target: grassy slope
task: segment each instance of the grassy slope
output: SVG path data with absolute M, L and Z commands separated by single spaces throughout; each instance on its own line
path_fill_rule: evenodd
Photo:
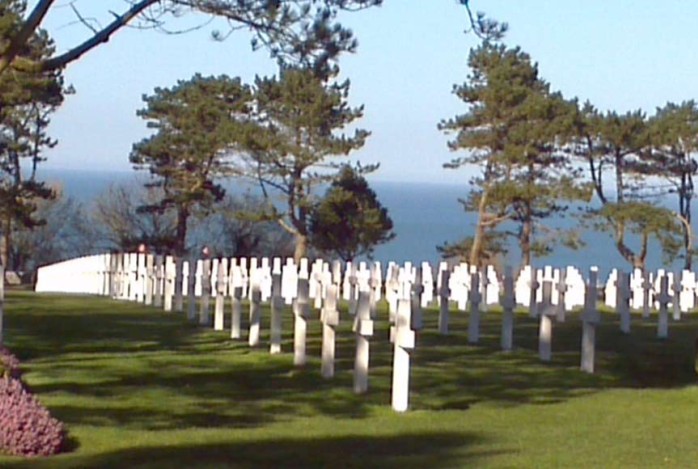
M 467 322 L 464 313 L 453 314 L 452 335 L 443 338 L 435 333 L 435 311 L 429 311 L 413 357 L 411 412 L 401 416 L 390 411 L 390 372 L 391 354 L 386 321 L 378 321 L 372 345 L 370 388 L 368 396 L 354 396 L 351 391 L 354 341 L 346 315 L 340 328 L 336 379 L 326 381 L 319 376 L 319 360 L 313 357 L 306 368 L 294 371 L 290 353 L 270 357 L 265 346 L 254 350 L 228 336 L 189 325 L 180 315 L 99 298 L 75 298 L 14 292 L 7 298 L 7 344 L 23 361 L 26 381 L 70 431 L 72 452 L 42 461 L 0 457 L 0 467 L 14 468 L 73 467 L 371 467 L 392 468 L 461 467 L 695 467 L 698 412 L 694 365 L 695 317 L 671 326 L 668 342 L 655 340 L 655 323 L 635 320 L 631 337 L 621 335 L 614 317 L 607 314 L 598 333 L 598 373 L 591 377 L 578 371 L 580 330 L 577 316 L 554 326 L 553 363 L 545 365 L 537 360 L 537 323 L 522 314 L 517 316 L 514 353 L 498 351 L 499 314 L 486 313 L 480 346 L 464 346 Z M 310 323 L 309 355 L 319 357 L 320 327 L 317 321 Z M 291 315 L 286 313 L 284 352 L 292 350 Z

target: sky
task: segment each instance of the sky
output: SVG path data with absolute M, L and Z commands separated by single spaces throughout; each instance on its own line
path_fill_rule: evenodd
M 471 174 L 469 169 L 445 169 L 441 166 L 456 155 L 447 150 L 448 137 L 436 128 L 440 121 L 465 112 L 467 107 L 452 94 L 453 85 L 467 80 L 467 59 L 470 49 L 478 44 L 477 36 L 463 32 L 469 26 L 465 9 L 455 0 L 385 0 L 382 7 L 341 15 L 341 23 L 352 29 L 360 44 L 357 52 L 340 59 L 341 76 L 351 80 L 350 104 L 366 106 L 359 126 L 372 132 L 364 148 L 351 154 L 356 161 L 382 164 L 371 180 L 466 184 Z M 541 76 L 566 97 L 589 101 L 601 110 L 627 111 L 641 109 L 651 115 L 659 105 L 698 98 L 698 35 L 693 32 L 698 15 L 698 3 L 678 0 L 585 0 L 470 0 L 474 10 L 484 10 L 489 16 L 509 23 L 510 30 L 504 41 L 509 46 L 520 46 L 538 63 Z M 225 27 L 216 22 L 180 36 L 131 28 L 118 32 L 108 43 L 101 45 L 67 68 L 64 77 L 76 90 L 54 116 L 49 132 L 60 144 L 46 153 L 45 169 L 131 171 L 128 156 L 133 144 L 149 134 L 144 121 L 135 115 L 143 107 L 142 94 L 151 94 L 155 87 L 169 87 L 196 74 L 241 76 L 248 84 L 257 75 L 273 75 L 278 68 L 265 51 L 251 52 L 248 34 L 240 30 L 221 42 L 211 39 L 211 31 Z M 123 11 L 124 0 L 60 0 L 43 24 L 55 41 L 60 52 L 91 34 L 85 26 L 76 22 L 68 3 L 73 3 L 85 17 L 107 24 L 110 10 Z M 172 30 L 189 28 L 206 20 L 190 15 L 166 23 Z

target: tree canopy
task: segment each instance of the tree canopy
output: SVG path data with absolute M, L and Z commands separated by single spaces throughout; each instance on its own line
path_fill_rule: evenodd
M 225 191 L 217 181 L 222 177 L 230 174 L 231 166 L 227 156 L 235 142 L 242 139 L 248 130 L 245 123 L 251 110 L 251 90 L 239 80 L 226 77 L 203 77 L 196 74 L 192 79 L 178 82 L 173 88 L 156 88 L 153 95 L 143 97 L 147 107 L 138 113 L 156 133 L 134 145 L 130 159 L 137 169 L 148 169 L 154 178 L 150 185 L 161 188 L 163 197 L 157 202 L 143 206 L 141 210 L 163 212 L 174 208 L 177 214 L 177 226 L 173 249 L 177 255 L 182 255 L 186 248 L 187 220 L 195 209 L 207 209 L 223 198 Z
M 111 18 L 105 26 L 96 27 L 80 14 L 79 4 L 71 3 L 78 21 L 91 30 L 90 36 L 82 42 L 72 45 L 67 51 L 42 57 L 25 57 L 21 52 L 32 36 L 38 32 L 42 23 L 51 10 L 62 7 L 54 0 L 38 0 L 28 14 L 22 16 L 22 21 L 0 45 L 0 75 L 9 69 L 32 71 L 43 71 L 59 69 L 75 61 L 93 49 L 108 42 L 116 32 L 129 25 L 165 30 L 168 19 L 190 13 L 198 13 L 225 20 L 229 30 L 214 32 L 214 37 L 223 38 L 237 30 L 246 29 L 253 35 L 252 46 L 256 48 L 264 47 L 276 58 L 283 62 L 301 62 L 325 66 L 341 52 L 353 50 L 357 44 L 350 30 L 336 22 L 337 13 L 343 10 L 350 11 L 380 5 L 383 0 L 143 0 L 128 1 L 122 11 L 105 11 Z
M 371 256 L 376 245 L 388 242 L 394 238 L 393 223 L 386 208 L 381 205 L 375 192 L 369 187 L 368 182 L 349 165 L 345 165 L 340 171 L 338 176 L 331 184 L 322 200 L 315 206 L 312 212 L 310 227 L 312 246 L 324 252 L 334 253 L 345 261 L 350 261 L 361 255 Z

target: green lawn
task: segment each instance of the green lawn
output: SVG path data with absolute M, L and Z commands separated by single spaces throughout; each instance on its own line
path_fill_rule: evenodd
M 516 317 L 514 353 L 499 352 L 499 313 L 486 312 L 480 346 L 465 346 L 467 320 L 463 313 L 452 314 L 452 335 L 443 338 L 436 333 L 436 311 L 428 311 L 412 357 L 411 411 L 400 416 L 390 409 L 390 375 L 391 351 L 384 311 L 372 342 L 370 390 L 364 397 L 352 394 L 353 340 L 350 320 L 344 315 L 338 342 L 337 377 L 326 381 L 319 374 L 320 322 L 310 323 L 309 364 L 301 370 L 292 366 L 291 312 L 284 317 L 284 355 L 268 355 L 268 317 L 264 316 L 263 346 L 252 350 L 244 342 L 229 340 L 229 332 L 212 332 L 187 323 L 182 315 L 100 298 L 40 295 L 10 291 L 6 303 L 6 344 L 24 362 L 25 380 L 69 431 L 71 452 L 39 461 L 0 457 L 0 468 L 55 468 L 323 467 L 432 468 L 453 467 L 698 467 L 698 395 L 694 365 L 694 343 L 698 322 L 695 317 L 670 325 L 670 340 L 656 340 L 656 323 L 634 318 L 631 336 L 621 335 L 616 318 L 607 312 L 597 333 L 597 375 L 591 376 L 579 372 L 580 325 L 577 315 L 553 327 L 553 363 L 541 364 L 537 357 L 537 323 L 522 313 Z

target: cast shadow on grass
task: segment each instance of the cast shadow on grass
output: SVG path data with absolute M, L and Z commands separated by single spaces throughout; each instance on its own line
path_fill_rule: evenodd
M 486 441 L 481 436 L 467 433 L 422 433 L 384 436 L 350 436 L 312 439 L 292 438 L 198 444 L 129 448 L 98 455 L 67 455 L 41 460 L 11 462 L 4 466 L 8 469 L 45 468 L 65 469 L 72 468 L 118 468 L 143 469 L 180 467 L 213 468 L 236 468 L 245 469 L 273 467 L 284 468 L 365 468 L 400 469 L 435 467 L 469 466 L 489 456 L 494 456 L 505 452 L 477 449 Z
M 337 335 L 337 375 L 330 381 L 319 376 L 321 329 L 317 320 L 308 321 L 308 366 L 294 369 L 290 358 L 292 319 L 288 313 L 284 316 L 284 355 L 268 356 L 268 310 L 264 310 L 262 346 L 251 350 L 244 341 L 230 341 L 228 332 L 211 332 L 186 322 L 181 314 L 163 312 L 133 304 L 94 298 L 35 296 L 28 301 L 35 306 L 10 317 L 11 339 L 20 358 L 32 358 L 35 369 L 51 374 L 51 367 L 70 367 L 68 371 L 31 386 L 40 395 L 57 393 L 105 401 L 92 407 L 57 404 L 51 410 L 68 424 L 115 425 L 149 429 L 170 429 L 186 427 L 251 427 L 300 416 L 327 415 L 340 418 L 362 418 L 375 406 L 390 405 L 392 347 L 384 311 L 377 321 L 371 344 L 370 391 L 366 396 L 355 396 L 351 390 L 355 340 L 351 328 L 351 318 L 344 314 Z M 542 364 L 537 355 L 537 320 L 517 314 L 514 336 L 515 350 L 506 354 L 499 349 L 500 315 L 495 312 L 484 313 L 479 344 L 467 345 L 467 314 L 453 314 L 449 336 L 438 335 L 435 310 L 425 311 L 425 328 L 418 333 L 416 350 L 412 351 L 411 408 L 435 410 L 464 409 L 478 402 L 493 402 L 504 405 L 555 403 L 610 388 L 676 387 L 694 384 L 693 347 L 697 319 L 671 324 L 669 341 L 657 341 L 654 322 L 634 321 L 631 336 L 620 333 L 616 316 L 605 315 L 597 331 L 597 374 L 589 375 L 579 371 L 580 325 L 578 315 L 569 315 L 566 322 L 553 325 L 553 362 Z M 180 407 L 158 406 L 159 394 L 140 402 L 129 398 L 145 391 L 162 392 L 163 400 L 178 396 L 188 400 Z M 9 297 L 13 308 L 22 308 L 17 298 Z

